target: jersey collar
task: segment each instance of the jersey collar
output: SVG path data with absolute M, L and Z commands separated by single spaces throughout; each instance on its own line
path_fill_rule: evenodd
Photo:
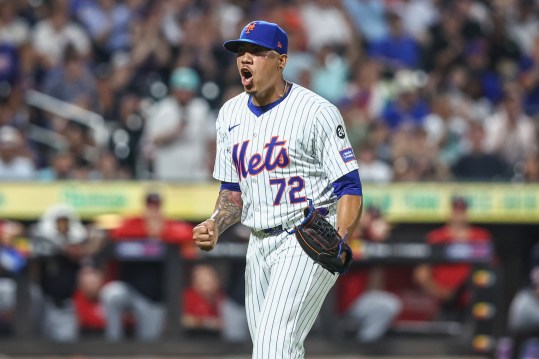
M 250 94 L 248 102 L 248 107 L 253 114 L 258 117 L 262 115 L 278 105 L 279 104 L 286 98 L 291 91 L 292 88 L 294 84 L 290 81 L 290 86 L 288 90 L 285 95 L 274 102 L 267 105 L 261 106 L 254 105 L 252 101 L 252 97 Z

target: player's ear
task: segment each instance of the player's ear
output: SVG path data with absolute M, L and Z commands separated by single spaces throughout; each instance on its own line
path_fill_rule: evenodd
M 279 63 L 278 68 L 279 70 L 283 70 L 285 68 L 287 61 L 287 55 L 285 54 L 281 54 L 279 58 Z

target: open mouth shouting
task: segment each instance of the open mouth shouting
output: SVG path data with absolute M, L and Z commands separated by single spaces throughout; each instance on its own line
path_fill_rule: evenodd
M 247 87 L 251 87 L 253 82 L 253 76 L 252 72 L 248 68 L 244 67 L 240 69 L 241 78 L 243 86 Z

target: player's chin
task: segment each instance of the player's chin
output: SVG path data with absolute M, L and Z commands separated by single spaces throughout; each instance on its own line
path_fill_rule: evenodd
M 251 95 L 255 95 L 256 93 L 256 88 L 255 90 L 254 86 L 250 85 L 245 86 L 244 84 L 244 90 L 247 94 Z

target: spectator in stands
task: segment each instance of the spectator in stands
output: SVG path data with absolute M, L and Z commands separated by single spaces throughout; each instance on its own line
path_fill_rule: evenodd
M 530 53 L 523 56 L 520 62 L 520 77 L 521 85 L 524 91 L 524 111 L 530 116 L 536 116 L 539 112 L 539 104 L 538 106 L 539 98 L 539 34 L 538 32 L 533 40 L 533 47 Z
M 358 154 L 358 160 L 359 170 L 363 182 L 382 183 L 390 183 L 393 177 L 393 170 L 391 166 L 377 158 L 372 144 L 366 142 L 359 147 Z
M 85 160 L 79 159 L 76 163 L 76 164 L 72 172 L 72 176 L 74 180 L 79 181 L 87 181 L 92 179 L 93 177 L 94 171 L 93 167 L 91 163 Z
M 95 180 L 124 180 L 128 178 L 128 173 L 122 168 L 119 165 L 117 157 L 111 152 L 107 151 L 102 151 L 99 155 L 97 162 L 95 166 L 95 169 L 91 175 L 91 178 Z
M 28 109 L 23 102 L 21 96 L 24 93 L 21 88 L 16 86 L 10 89 L 5 89 L 6 82 L 2 86 L 0 83 L 0 88 L 3 86 L 6 91 L 0 95 L 0 127 L 5 126 L 11 126 L 23 131 L 27 128 L 29 120 L 27 111 Z
M 486 119 L 485 126 L 485 134 L 486 132 L 485 145 L 487 150 L 499 154 L 508 163 L 513 166 L 521 162 L 528 156 L 537 150 L 536 126 L 530 117 L 527 116 L 522 110 L 522 97 L 517 89 L 511 88 L 505 92 L 500 109 L 493 114 L 490 118 Z
M 460 65 L 453 67 L 444 82 L 444 86 L 453 111 L 456 115 L 464 119 L 468 122 L 477 122 L 482 123 L 492 112 L 493 104 L 485 97 L 479 84 L 471 80 L 471 75 L 469 69 Z
M 382 111 L 381 118 L 393 131 L 403 126 L 410 127 L 421 126 L 425 117 L 430 111 L 426 102 L 421 95 L 420 91 L 420 84 L 415 73 L 405 70 L 396 73 L 394 82 L 395 92 L 395 98 L 387 102 Z
M 387 124 L 381 121 L 376 121 L 371 123 L 368 130 L 369 140 L 372 144 L 377 158 L 387 163 L 391 162 L 393 156 L 392 151 L 391 137 L 391 133 L 390 129 Z
M 101 59 L 106 59 L 114 52 L 128 50 L 131 44 L 130 29 L 131 21 L 136 14 L 132 13 L 130 8 L 125 4 L 110 0 L 97 0 L 99 1 L 86 2 L 79 9 L 77 14 L 82 23 L 85 27 L 92 39 L 94 44 L 98 50 L 97 53 Z
M 184 290 L 183 297 L 183 309 L 181 317 L 181 323 L 191 334 L 209 334 L 220 335 L 223 327 L 222 309 L 225 295 L 221 287 L 219 277 L 215 269 L 209 265 L 199 264 L 192 269 L 190 285 Z
M 139 149 L 144 127 L 144 120 L 140 110 L 140 105 L 141 99 L 136 93 L 127 93 L 120 97 L 117 113 L 113 119 L 111 135 L 109 147 L 111 152 L 117 157 L 122 170 L 126 172 L 130 178 L 134 177 L 138 174 L 139 158 L 140 153 Z
M 0 43 L 9 44 L 19 47 L 29 40 L 30 30 L 28 25 L 29 24 L 17 15 L 15 3 L 11 1 L 2 1 L 0 4 Z
M 165 180 L 198 181 L 208 181 L 210 176 L 212 145 L 215 134 L 215 123 L 208 104 L 203 98 L 197 97 L 197 92 L 200 85 L 200 77 L 193 68 L 180 67 L 174 70 L 170 79 L 171 95 L 157 103 L 149 112 L 146 122 L 145 131 L 146 142 L 152 163 L 156 179 Z
M 47 181 L 66 180 L 73 179 L 73 173 L 75 164 L 74 161 L 73 154 L 66 150 L 60 150 L 52 155 L 51 165 L 45 168 L 40 170 L 37 177 L 43 181 Z
M 317 0 L 301 3 L 299 6 L 301 17 L 307 37 L 307 44 L 310 51 L 317 52 L 324 47 L 330 47 L 333 51 L 336 48 L 344 49 L 348 46 L 353 46 L 353 29 L 338 1 L 332 0 Z M 325 24 L 325 26 L 320 26 L 320 24 Z
M 346 85 L 346 81 L 349 75 L 350 69 L 350 65 L 345 57 L 341 55 L 330 46 L 322 46 L 316 53 L 315 61 L 310 71 L 310 86 L 312 90 L 336 104 L 345 96 Z
M 383 338 L 389 329 L 393 321 L 401 311 L 402 305 L 399 298 L 395 295 L 384 290 L 384 273 L 382 268 L 376 267 L 367 268 L 363 267 L 354 267 L 344 276 L 340 277 L 337 283 L 337 292 L 339 303 L 339 312 L 345 316 L 353 319 L 357 328 L 356 337 L 358 341 L 365 343 L 375 342 Z M 350 240 L 353 251 L 358 251 L 360 247 L 368 242 L 380 242 L 388 240 L 390 236 L 390 226 L 382 216 L 380 210 L 376 207 L 370 206 L 362 216 L 360 225 L 358 230 Z M 360 254 L 356 252 L 355 256 L 360 258 Z
M 37 53 L 40 60 L 40 64 L 46 69 L 50 69 L 61 64 L 65 51 L 68 45 L 72 45 L 80 55 L 86 58 L 90 55 L 91 47 L 91 43 L 89 38 L 85 31 L 70 18 L 69 12 L 67 6 L 62 2 L 54 2 L 50 7 L 50 11 L 49 16 L 39 21 L 33 28 L 33 45 Z
M 283 25 L 283 29 L 288 33 L 288 58 L 287 65 L 283 71 L 283 76 L 292 82 L 300 84 L 300 74 L 314 66 L 315 58 L 313 53 L 307 49 L 306 38 L 307 38 L 299 10 L 294 7 L 293 13 Z M 236 35 L 233 33 L 232 37 Z
M 424 292 L 438 301 L 440 310 L 438 319 L 465 321 L 466 309 L 470 302 L 469 283 L 468 279 L 471 272 L 471 265 L 464 263 L 450 264 L 421 264 L 414 269 L 414 280 Z M 456 196 L 451 199 L 449 219 L 445 225 L 429 232 L 426 237 L 426 241 L 430 244 L 470 243 L 491 241 L 491 235 L 486 229 L 471 225 L 468 216 L 468 201 L 463 197 Z
M 350 101 L 353 107 L 360 111 L 361 115 L 371 121 L 375 119 L 379 118 L 384 106 L 390 95 L 388 87 L 384 82 L 382 78 L 382 65 L 374 60 L 366 60 L 358 65 L 358 67 L 354 68 L 355 72 L 353 76 L 352 82 L 350 82 L 346 91 L 346 100 Z
M 487 36 L 487 42 L 489 45 L 489 52 L 488 57 L 490 61 L 490 68 L 496 70 L 503 82 L 506 79 L 514 79 L 518 74 L 518 63 L 523 55 L 515 40 L 511 36 L 505 22 L 504 14 L 499 12 L 493 12 L 492 17 L 492 30 Z
M 452 10 L 451 6 L 440 6 L 439 22 L 433 23 L 428 32 L 428 36 L 425 44 L 424 59 L 424 65 L 425 69 L 434 74 L 441 74 L 449 72 L 450 69 L 461 61 L 464 45 L 464 40 L 462 36 L 463 19 L 457 16 Z
M 15 86 L 19 76 L 19 58 L 18 54 L 17 49 L 14 45 L 8 44 L 2 44 L 0 41 L 0 60 L 2 65 L 0 68 L 0 83 L 1 87 L 0 96 L 1 99 L 7 98 L 11 93 L 13 85 Z
M 18 79 L 20 87 L 20 91 L 24 94 L 27 89 L 33 88 L 37 88 L 37 84 L 41 78 L 40 79 L 41 74 L 40 69 L 38 65 L 38 60 L 36 52 L 31 43 L 27 42 L 20 46 L 18 50 Z M 22 105 L 16 108 L 20 111 L 26 109 Z
M 430 105 L 432 112 L 424 118 L 423 126 L 427 134 L 428 141 L 437 148 L 439 149 L 439 158 L 441 162 L 447 165 L 451 165 L 460 156 L 463 151 L 463 141 L 462 139 L 468 130 L 468 124 L 465 119 L 455 114 L 451 105 L 449 97 L 443 93 L 434 95 Z
M 62 64 L 52 69 L 48 72 L 43 85 L 43 92 L 59 100 L 70 103 L 76 103 L 79 99 L 84 98 L 89 105 L 89 110 L 97 110 L 97 90 L 95 77 L 90 71 L 81 55 L 79 54 L 74 45 L 68 44 L 65 48 L 62 59 Z
M 357 33 L 364 37 L 368 44 L 375 43 L 384 39 L 387 37 L 388 31 L 386 16 L 386 6 L 385 2 L 374 0 L 343 0 L 343 6 L 346 12 L 348 13 L 356 28 Z
M 388 11 L 386 15 L 389 31 L 388 35 L 381 40 L 371 43 L 368 50 L 370 56 L 383 62 L 385 67 L 393 71 L 401 69 L 411 69 L 415 68 L 419 65 L 420 55 L 420 49 L 416 40 L 405 32 L 402 22 L 401 15 L 393 11 Z
M 77 279 L 80 270 L 90 254 L 86 246 L 88 242 L 88 233 L 75 211 L 71 207 L 61 204 L 48 207 L 37 225 L 33 234 L 36 245 L 42 248 L 50 248 L 37 258 L 38 276 L 38 282 L 43 293 L 44 300 L 43 307 L 42 332 L 44 336 L 50 340 L 64 342 L 76 340 L 79 334 L 79 328 L 73 298 L 77 284 Z
M 164 291 L 163 287 L 164 265 L 161 261 L 152 261 L 142 258 L 138 260 L 132 259 L 126 261 L 118 260 L 117 277 L 103 287 L 100 296 L 106 319 L 105 335 L 107 340 L 118 341 L 124 338 L 123 320 L 125 313 L 129 312 L 133 315 L 135 328 L 134 333 L 137 339 L 145 341 L 157 340 L 161 334 L 163 327 L 165 314 L 163 300 Z M 155 192 L 148 192 L 145 198 L 145 207 L 143 215 L 125 218 L 119 226 L 110 231 L 110 236 L 112 240 L 121 242 L 123 240 L 153 240 L 164 242 L 180 244 L 185 241 L 191 243 L 192 229 L 191 225 L 166 218 L 163 212 L 161 196 Z
M 511 37 L 515 40 L 519 47 L 524 53 L 529 54 L 533 53 L 534 44 L 534 40 L 539 34 L 539 20 L 534 16 L 538 8 L 536 3 L 532 1 L 520 1 L 516 3 L 500 3 L 496 4 L 499 12 L 505 16 L 505 22 Z
M 144 12 L 147 14 L 144 18 L 134 18 L 131 25 L 131 39 L 132 45 L 127 55 L 128 56 L 127 69 L 120 67 L 116 72 L 125 74 L 131 69 L 131 83 L 128 90 L 134 90 L 139 94 L 145 96 L 151 96 L 155 98 L 161 99 L 164 94 L 155 91 L 149 84 L 156 82 L 162 83 L 166 83 L 171 70 L 171 64 L 176 60 L 179 65 L 180 59 L 175 59 L 174 57 L 178 49 L 165 40 L 165 36 L 162 31 L 162 21 L 164 17 L 172 17 L 173 21 L 177 23 L 179 18 L 175 17 L 171 14 L 178 7 L 176 3 L 170 3 L 173 10 L 162 4 L 153 2 L 149 9 Z M 182 46 L 179 56 L 191 56 L 196 57 L 195 48 L 188 49 Z M 206 24 L 195 27 L 198 33 L 204 33 L 210 32 Z M 189 36 L 200 46 L 198 42 L 201 36 L 197 33 Z M 203 61 L 212 62 L 215 56 L 208 54 L 204 54 L 207 59 Z M 181 25 L 183 30 L 185 27 L 185 22 L 182 18 Z M 205 31 L 200 31 L 201 26 L 205 28 Z M 205 68 L 201 64 L 199 68 Z
M 411 36 L 420 44 L 425 43 L 429 35 L 428 32 L 430 26 L 438 20 L 439 13 L 434 2 L 421 0 L 404 0 L 391 4 L 392 10 L 400 14 L 402 18 L 402 22 L 405 32 Z
M 35 169 L 33 161 L 27 157 L 23 155 L 24 147 L 23 139 L 21 133 L 13 127 L 9 126 L 2 126 L 0 129 L 0 181 L 9 181 L 32 180 L 35 176 Z
M 404 128 L 393 133 L 392 141 L 391 145 L 393 158 L 392 160 L 394 179 L 396 181 L 439 181 L 447 178 L 447 168 L 440 162 L 438 154 L 438 148 L 427 141 L 427 135 L 423 128 Z
M 490 46 L 488 42 L 481 38 L 469 42 L 465 45 L 463 54 L 465 59 L 465 65 L 469 71 L 470 75 L 470 80 L 478 85 L 482 94 L 492 103 L 496 104 L 502 99 L 503 93 L 503 87 L 501 75 L 495 73 L 489 66 L 490 64 L 489 57 Z
M 476 123 L 471 123 L 468 134 L 469 151 L 460 157 L 452 167 L 451 170 L 453 175 L 456 180 L 465 181 L 500 181 L 507 180 L 510 176 L 510 171 L 508 166 L 497 153 L 488 153 L 485 151 L 484 130 L 483 125 Z
M 95 140 L 92 129 L 89 128 L 75 121 L 66 121 L 65 124 L 61 131 L 67 141 L 67 148 L 73 155 L 76 166 L 90 162 L 94 160 L 95 151 L 97 150 Z

